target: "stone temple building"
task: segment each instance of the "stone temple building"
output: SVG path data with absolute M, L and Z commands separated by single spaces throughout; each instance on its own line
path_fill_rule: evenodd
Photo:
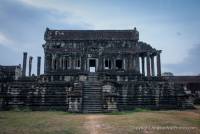
M 3 94 L 0 101 L 0 105 L 1 109 L 7 109 L 15 107 L 28 107 L 34 110 L 41 110 L 56 109 L 74 112 L 90 113 L 129 110 L 139 107 L 154 109 L 192 108 L 193 106 L 190 97 L 190 93 L 188 89 L 183 86 L 183 84 L 178 84 L 161 76 L 161 62 L 160 55 L 162 51 L 154 48 L 146 43 L 139 41 L 139 33 L 136 28 L 128 30 L 51 30 L 47 28 L 44 36 L 45 44 L 43 44 L 44 52 L 44 74 L 40 75 L 41 58 L 38 56 L 38 63 L 37 76 L 31 76 L 31 71 L 32 57 L 29 58 L 29 77 L 26 77 L 26 69 L 27 53 L 24 53 L 22 76 L 19 80 L 15 80 L 5 83 L 1 82 L 1 93 Z

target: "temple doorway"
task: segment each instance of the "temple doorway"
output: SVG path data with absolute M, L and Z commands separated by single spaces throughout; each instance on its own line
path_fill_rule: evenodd
M 89 71 L 92 72 L 96 72 L 96 59 L 89 59 Z

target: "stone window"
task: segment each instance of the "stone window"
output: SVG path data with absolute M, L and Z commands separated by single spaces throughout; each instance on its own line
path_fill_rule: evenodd
M 60 48 L 61 47 L 61 43 L 60 42 L 56 42 L 55 48 Z
M 80 67 L 80 60 L 78 58 L 77 63 L 77 67 Z
M 111 60 L 107 59 L 106 59 L 104 63 L 105 70 L 106 69 L 111 69 Z
M 122 69 L 123 67 L 123 60 L 120 59 L 116 60 L 115 66 L 116 64 L 116 69 Z
M 64 63 L 64 59 L 63 58 L 59 59 L 62 61 L 60 61 L 61 63 L 60 64 L 62 65 L 60 65 L 63 70 Z
M 76 61 L 76 69 L 80 69 L 80 58 L 77 58 Z
M 66 57 L 65 61 L 64 65 L 65 63 L 65 69 L 70 69 L 71 67 L 71 58 L 70 57 Z
M 54 70 L 57 70 L 57 60 L 55 58 L 54 65 Z

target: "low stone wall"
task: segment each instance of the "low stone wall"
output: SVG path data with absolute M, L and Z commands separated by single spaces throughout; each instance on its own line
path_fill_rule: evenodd
M 167 109 L 188 108 L 193 108 L 193 104 L 189 94 L 181 85 L 177 85 L 172 82 L 162 81 L 136 81 L 128 82 L 123 81 L 116 83 L 108 82 L 104 82 L 103 91 L 104 111 L 108 111 L 123 110 L 131 110 L 137 107 L 147 108 L 152 109 Z
M 192 108 L 193 106 L 190 97 L 190 93 L 182 85 L 167 81 L 163 80 L 149 80 L 127 81 L 120 81 L 102 80 L 102 112 L 106 112 L 122 110 L 131 110 L 137 107 L 149 108 L 154 109 L 167 109 L 188 108 Z M 83 84 L 86 79 L 84 77 L 84 81 L 42 81 L 42 79 L 23 80 L 19 80 L 10 82 L 0 82 L 0 110 L 6 110 L 17 107 L 27 107 L 33 110 L 59 110 L 73 112 L 82 112 L 82 108 L 83 88 Z
M 1 110 L 5 110 L 14 108 L 27 107 L 33 110 L 59 110 L 77 112 L 81 111 L 81 90 L 81 85 L 79 89 L 79 84 L 77 85 L 73 84 L 75 83 L 65 82 L 39 82 L 36 80 L 32 81 L 28 81 L 20 80 L 19 81 L 15 81 L 7 83 L 1 83 L 0 94 L 1 92 L 0 101 L 0 106 Z

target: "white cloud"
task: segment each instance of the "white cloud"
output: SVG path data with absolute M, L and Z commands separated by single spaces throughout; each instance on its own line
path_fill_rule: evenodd
M 0 31 L 0 45 L 6 46 L 10 46 L 12 42 L 9 38 L 8 40 L 8 37 L 7 37 L 2 33 Z
M 21 47 L 18 47 L 24 43 L 16 43 L 18 42 L 11 39 L 1 32 L 0 33 L 0 46 L 6 47 L 13 50 L 18 52 L 23 50 L 22 49 Z
M 31 6 L 42 9 L 46 9 L 50 11 L 51 12 L 56 12 L 58 15 L 59 13 L 63 15 L 63 18 L 58 18 L 61 19 L 56 21 L 64 23 L 65 21 L 69 24 L 77 24 L 84 23 L 88 25 L 93 29 L 124 29 L 130 28 L 130 25 L 134 27 L 132 22 L 131 24 L 129 19 L 134 19 L 129 16 L 124 15 L 119 22 L 119 17 L 117 13 L 114 11 L 118 11 L 114 8 L 110 7 L 111 8 L 99 7 L 99 5 L 95 5 L 95 7 L 89 6 L 86 4 L 82 4 L 75 2 L 63 0 L 58 1 L 54 0 L 18 0 L 30 6 Z M 111 12 L 106 11 L 109 9 L 110 11 Z
M 89 16 L 88 12 L 82 7 L 78 5 L 74 5 L 68 1 L 58 1 L 60 2 L 53 0 L 18 0 L 30 6 L 32 6 L 38 8 L 46 9 L 52 12 L 57 12 L 61 14 L 63 14 L 63 19 L 60 21 L 67 21 L 69 23 L 78 23 L 82 20 L 87 20 L 82 16 Z M 70 14 L 70 16 L 66 16 L 69 18 L 65 18 L 65 14 Z

